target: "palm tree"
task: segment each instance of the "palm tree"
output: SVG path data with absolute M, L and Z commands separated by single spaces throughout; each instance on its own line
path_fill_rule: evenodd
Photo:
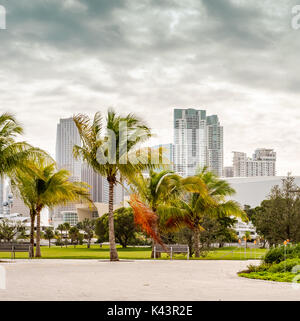
M 63 237 L 64 239 L 63 233 L 65 229 L 65 228 L 64 224 L 60 224 L 57 226 L 57 230 L 61 231 L 60 232 L 60 236 L 61 241 L 60 243 L 62 249 L 63 241 Z
M 71 244 L 73 245 L 74 243 L 74 248 L 76 247 L 76 243 L 75 243 L 76 241 L 78 245 L 79 234 L 79 230 L 76 226 L 72 226 L 69 231 L 69 236 L 71 240 Z
M 48 229 L 47 227 L 44 233 L 44 238 L 49 241 L 49 249 L 51 245 L 51 239 L 55 238 L 54 237 L 54 233 L 52 228 L 48 227 Z
M 71 227 L 69 223 L 67 222 L 65 222 L 64 225 L 64 229 L 66 232 L 65 244 L 66 246 L 67 247 L 69 235 L 69 231 Z
M 41 231 L 40 228 L 40 216 L 43 209 L 47 207 L 51 208 L 58 205 L 64 205 L 70 202 L 82 200 L 90 201 L 87 186 L 85 183 L 79 182 L 70 182 L 70 173 L 66 170 L 62 169 L 57 171 L 55 163 L 46 161 L 45 159 L 40 159 L 36 161 L 26 164 L 28 170 L 26 171 L 17 170 L 12 180 L 13 186 L 19 190 L 19 193 L 23 201 L 36 216 L 37 220 L 36 233 L 36 257 L 41 257 L 40 244 Z
M 244 234 L 243 238 L 245 242 L 245 246 L 247 249 L 247 241 L 250 241 L 251 239 L 251 233 L 248 231 L 247 230 Z
M 159 225 L 159 216 L 157 212 L 158 209 L 161 204 L 165 204 L 167 203 L 178 194 L 179 188 L 181 184 L 181 180 L 180 176 L 169 170 L 164 170 L 157 172 L 150 170 L 149 173 L 149 177 L 142 174 L 138 174 L 133 178 L 129 181 L 132 185 L 132 189 L 133 193 L 138 195 L 142 203 L 149 209 L 155 214 L 156 218 L 153 222 L 153 234 L 155 234 L 155 238 L 152 242 L 153 248 L 157 243 L 160 238 Z M 138 215 L 145 215 L 145 211 L 141 211 L 141 206 L 136 206 L 135 202 L 131 198 L 131 204 L 133 208 L 136 220 Z M 152 257 L 155 255 L 152 248 Z M 142 230 L 145 227 L 141 226 Z
M 13 170 L 17 168 L 23 168 L 24 161 L 33 156 L 35 157 L 40 154 L 44 154 L 44 152 L 38 149 L 33 147 L 25 142 L 15 142 L 16 137 L 23 133 L 23 129 L 12 114 L 8 113 L 4 113 L 0 115 L 0 177 L 2 177 L 6 174 L 10 175 Z
M 87 218 L 85 218 L 81 223 L 80 221 L 77 225 L 77 228 L 84 231 L 85 233 L 84 235 L 87 240 L 87 248 L 90 248 L 91 239 L 93 238 L 95 230 L 95 220 L 91 220 Z
M 196 174 L 195 177 L 201 179 L 204 183 L 208 192 L 207 194 L 196 192 L 190 193 L 184 197 L 178 199 L 173 202 L 173 207 L 168 210 L 165 222 L 168 229 L 177 229 L 181 227 L 187 227 L 193 231 L 194 237 L 194 241 L 195 257 L 200 257 L 200 249 L 199 245 L 200 241 L 200 233 L 203 228 L 202 228 L 201 224 L 205 216 L 211 216 L 220 217 L 231 216 L 240 217 L 246 220 L 246 216 L 238 203 L 232 200 L 226 201 L 224 197 L 231 195 L 235 192 L 226 181 L 219 179 L 216 175 L 204 168 L 204 169 Z
M 96 172 L 107 179 L 109 186 L 109 231 L 110 253 L 110 261 L 119 261 L 115 240 L 113 211 L 114 191 L 116 184 L 120 183 L 122 179 L 128 180 L 142 170 L 152 166 L 150 162 L 148 153 L 138 148 L 138 144 L 147 140 L 151 135 L 150 129 L 140 120 L 132 114 L 123 117 L 116 114 L 113 110 L 109 110 L 107 114 L 105 128 L 100 113 L 96 113 L 92 121 L 87 115 L 79 114 L 73 117 L 81 138 L 81 146 L 74 146 L 74 153 L 75 157 L 81 157 Z M 137 161 L 137 154 L 139 159 Z

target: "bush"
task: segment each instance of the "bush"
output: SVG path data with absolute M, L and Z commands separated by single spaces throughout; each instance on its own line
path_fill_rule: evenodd
M 283 261 L 288 258 L 299 258 L 300 256 L 300 244 L 296 245 L 298 246 L 287 246 L 285 251 L 284 246 L 282 246 L 270 249 L 266 254 L 264 257 L 264 262 L 267 263 L 271 264 L 275 263 L 279 263 Z
M 282 272 L 291 272 L 294 266 L 299 265 L 300 265 L 300 259 L 298 258 L 294 258 L 296 259 L 288 259 L 278 264 L 273 265 L 269 268 L 269 272 L 273 273 Z
M 251 264 L 247 266 L 247 270 L 240 271 L 239 274 L 243 273 L 241 274 L 256 272 L 264 272 L 269 270 L 270 266 L 270 264 L 262 263 L 264 264 L 260 264 L 259 266 Z

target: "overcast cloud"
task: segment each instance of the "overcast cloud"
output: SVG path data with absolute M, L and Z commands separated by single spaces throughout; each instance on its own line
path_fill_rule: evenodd
M 66 0 L 0 0 L 7 11 L 7 30 L 0 30 L 0 110 L 14 112 L 25 127 L 27 141 L 43 148 L 54 154 L 56 129 L 59 118 L 69 117 L 78 112 L 92 114 L 99 110 L 105 112 L 108 107 L 114 107 L 119 113 L 134 112 L 145 119 L 157 135 L 150 144 L 172 142 L 172 124 L 173 108 L 190 108 L 206 109 L 209 114 L 218 114 L 225 131 L 225 165 L 231 165 L 232 151 L 244 151 L 251 154 L 256 147 L 274 148 L 278 154 L 278 174 L 284 175 L 289 171 L 300 176 L 299 124 L 300 120 L 300 30 L 291 29 L 292 7 L 300 2 L 289 0 L 272 1 L 264 0 Z

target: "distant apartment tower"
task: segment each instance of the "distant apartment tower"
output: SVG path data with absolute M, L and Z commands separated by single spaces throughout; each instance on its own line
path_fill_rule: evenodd
M 225 168 L 224 166 L 223 175 L 225 177 L 234 177 L 234 170 L 233 166 L 226 166 Z
M 234 177 L 246 177 L 269 176 L 276 176 L 276 152 L 272 149 L 267 149 L 264 148 L 260 149 L 256 149 L 254 153 L 252 158 L 247 157 L 246 153 L 240 152 L 233 152 L 234 156 L 233 157 L 233 165 Z
M 174 109 L 174 170 L 184 177 L 194 175 L 197 169 L 206 166 L 221 177 L 223 173 L 223 127 L 221 126 L 217 115 L 207 116 L 205 110 L 185 109 Z

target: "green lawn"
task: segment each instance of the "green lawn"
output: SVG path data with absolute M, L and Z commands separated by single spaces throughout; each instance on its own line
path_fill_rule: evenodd
M 86 245 L 81 246 L 71 246 L 65 247 L 51 246 L 51 248 L 46 247 L 42 247 L 42 257 L 45 259 L 109 259 L 109 248 L 105 245 L 101 249 L 99 245 L 92 245 L 90 249 L 87 249 Z M 246 254 L 244 250 L 232 247 L 227 248 L 212 250 L 206 257 L 199 259 L 214 260 L 234 260 L 257 259 L 264 255 L 266 250 L 260 249 L 252 250 L 254 249 L 247 249 Z M 129 247 L 125 249 L 118 247 L 119 259 L 150 259 L 151 255 L 151 248 Z M 28 258 L 28 253 L 16 253 L 16 258 Z M 0 259 L 10 258 L 10 253 L 4 253 L 0 252 Z M 173 259 L 184 259 L 187 257 L 183 254 L 173 255 Z M 167 254 L 163 254 L 161 259 L 167 259 L 169 258 Z

